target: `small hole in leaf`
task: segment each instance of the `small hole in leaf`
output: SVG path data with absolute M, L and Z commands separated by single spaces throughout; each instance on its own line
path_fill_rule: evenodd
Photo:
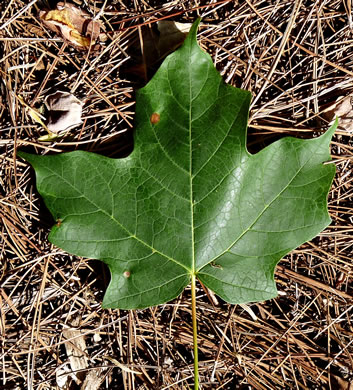
M 150 118 L 150 122 L 153 124 L 157 124 L 160 120 L 160 114 L 156 113 L 153 113 Z
M 123 274 L 125 278 L 129 278 L 131 275 L 130 271 L 125 271 Z

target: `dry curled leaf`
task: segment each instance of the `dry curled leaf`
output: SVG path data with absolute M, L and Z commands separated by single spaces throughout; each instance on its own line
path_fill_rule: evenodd
M 70 3 L 59 2 L 56 9 L 47 11 L 41 11 L 39 14 L 40 19 L 46 27 L 60 35 L 63 38 L 70 44 L 79 49 L 87 49 L 92 45 L 94 45 L 99 37 L 102 28 L 102 24 L 99 21 L 93 20 L 89 14 Z
M 82 109 L 83 103 L 73 95 L 67 92 L 58 91 L 53 94 L 47 96 L 44 102 L 49 112 L 47 127 L 50 132 L 57 133 L 64 131 L 67 131 L 81 124 L 82 122 L 81 117 L 82 113 Z

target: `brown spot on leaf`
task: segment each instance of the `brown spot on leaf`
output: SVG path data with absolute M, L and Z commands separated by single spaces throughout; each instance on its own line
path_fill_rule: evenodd
M 125 271 L 123 274 L 125 278 L 129 278 L 131 275 L 130 271 Z
M 156 113 L 153 113 L 150 118 L 150 122 L 153 124 L 155 124 L 159 122 L 160 120 L 160 114 Z
M 59 227 L 61 226 L 62 222 L 61 218 L 60 220 L 59 218 L 56 223 L 56 226 Z

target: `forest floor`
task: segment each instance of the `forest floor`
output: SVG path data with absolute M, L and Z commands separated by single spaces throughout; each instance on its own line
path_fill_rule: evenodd
M 160 21 L 173 21 L 187 25 L 200 16 L 202 21 L 198 31 L 198 42 L 208 52 L 227 83 L 251 91 L 253 97 L 249 119 L 248 146 L 253 153 L 284 135 L 312 138 L 326 131 L 335 115 L 340 116 L 340 125 L 333 138 L 331 152 L 337 172 L 327 200 L 332 224 L 314 239 L 302 245 L 280 261 L 275 274 L 279 295 L 270 301 L 231 306 L 197 285 L 199 344 L 200 389 L 353 389 L 353 278 L 352 265 L 353 243 L 353 179 L 352 168 L 353 146 L 353 27 L 351 2 L 339 0 L 206 1 L 202 0 L 169 1 L 76 0 L 75 5 L 101 21 L 102 34 L 97 41 L 97 49 L 79 50 L 47 27 L 38 17 L 40 10 L 55 6 L 56 2 L 9 0 L 0 2 L 0 385 L 1 389 L 79 389 L 83 390 L 124 389 L 188 389 L 193 387 L 192 323 L 190 289 L 186 289 L 177 300 L 150 309 L 131 311 L 102 309 L 101 302 L 110 276 L 106 266 L 99 261 L 73 256 L 54 246 L 47 239 L 53 220 L 37 192 L 32 168 L 16 155 L 19 149 L 38 154 L 50 154 L 76 150 L 87 150 L 113 157 L 128 155 L 132 147 L 135 90 L 147 82 L 167 52 L 176 47 L 166 36 L 163 50 L 159 45 L 164 33 Z M 83 123 L 49 142 L 38 140 L 47 133 L 33 118 L 36 109 L 40 109 L 46 97 L 57 90 L 69 91 L 83 101 Z

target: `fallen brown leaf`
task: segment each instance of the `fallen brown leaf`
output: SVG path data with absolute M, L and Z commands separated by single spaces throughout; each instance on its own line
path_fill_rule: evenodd
M 103 25 L 98 21 L 92 19 L 88 13 L 70 3 L 59 2 L 56 9 L 47 11 L 41 11 L 39 14 L 40 19 L 46 27 L 58 34 L 73 46 L 79 49 L 87 49 L 91 46 L 95 49 L 94 45 L 99 37 Z
M 330 121 L 330 124 L 332 124 L 337 116 L 339 119 L 339 127 L 349 132 L 353 132 L 353 97 L 350 95 L 343 98 L 342 97 L 338 98 L 336 102 L 328 109 L 326 109 L 323 115 L 326 119 Z
M 47 127 L 50 132 L 56 133 L 69 130 L 81 124 L 82 122 L 81 117 L 82 113 L 82 109 L 83 103 L 73 95 L 68 92 L 58 91 L 53 94 L 47 96 L 44 102 L 49 112 Z

